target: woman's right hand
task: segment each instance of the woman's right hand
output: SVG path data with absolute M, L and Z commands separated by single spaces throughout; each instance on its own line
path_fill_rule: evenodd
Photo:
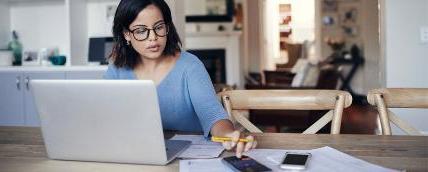
M 246 139 L 253 140 L 249 142 L 239 142 L 239 140 L 242 136 L 241 132 L 237 130 L 234 131 L 229 133 L 225 133 L 225 137 L 229 137 L 232 138 L 232 141 L 226 141 L 222 143 L 223 147 L 227 150 L 231 150 L 235 149 L 236 155 L 239 158 L 241 158 L 243 152 L 246 152 L 250 150 L 255 148 L 257 146 L 257 142 L 254 138 L 253 136 L 249 135 L 244 138 Z

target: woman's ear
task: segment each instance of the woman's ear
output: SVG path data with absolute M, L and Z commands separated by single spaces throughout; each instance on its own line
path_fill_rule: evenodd
M 127 31 L 124 31 L 123 33 L 124 37 L 126 40 L 127 41 L 131 41 L 131 32 Z

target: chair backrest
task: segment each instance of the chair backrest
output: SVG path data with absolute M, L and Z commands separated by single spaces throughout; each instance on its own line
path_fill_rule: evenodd
M 372 105 L 377 107 L 379 114 L 380 123 L 382 132 L 380 132 L 384 135 L 391 135 L 391 129 L 389 121 L 395 124 L 400 128 L 407 133 L 411 135 L 422 135 L 422 133 L 401 119 L 391 111 L 386 108 L 428 108 L 428 88 L 385 88 L 383 89 L 375 89 L 368 92 L 367 98 L 368 102 Z
M 352 101 L 352 97 L 348 92 L 335 90 L 233 90 L 219 93 L 226 110 L 234 123 L 238 123 L 251 132 L 263 132 L 248 120 L 249 110 L 253 110 L 257 109 L 261 110 L 265 109 L 276 110 L 331 110 L 306 130 L 302 133 L 307 134 L 314 134 L 317 132 L 329 122 L 332 121 L 331 130 L 331 134 L 339 134 L 343 109 L 351 105 Z
M 236 89 L 236 85 L 231 86 L 233 85 L 223 84 L 213 84 L 215 92 L 217 93 L 225 91 L 233 90 Z

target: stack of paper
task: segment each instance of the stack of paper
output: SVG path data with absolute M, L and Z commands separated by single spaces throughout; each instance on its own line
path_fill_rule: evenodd
M 233 172 L 230 168 L 226 166 L 221 162 L 221 158 L 217 158 L 213 159 L 204 159 L 184 160 L 180 160 L 179 167 L 179 171 L 182 172 Z
M 286 152 L 298 152 L 311 153 L 312 155 L 311 159 L 309 160 L 307 169 L 304 171 L 325 172 L 323 171 L 334 172 L 336 171 L 339 172 L 345 171 L 350 172 L 370 172 L 374 171 L 379 172 L 391 172 L 396 170 L 391 169 L 376 165 L 362 160 L 341 152 L 337 150 L 330 147 L 325 147 L 311 150 L 289 150 L 267 149 L 254 149 L 244 154 L 249 156 L 259 162 L 272 169 L 272 171 L 286 171 L 279 168 L 279 165 L 283 157 Z M 197 172 L 214 171 L 226 171 L 231 170 L 221 162 L 221 159 L 206 159 L 204 160 L 180 160 L 180 171 L 182 172 L 199 171 Z
M 312 155 L 311 159 L 309 160 L 307 169 L 304 171 L 314 171 L 321 172 L 325 171 L 332 172 L 336 171 L 339 172 L 343 171 L 352 172 L 363 172 L 365 171 L 370 172 L 374 171 L 379 172 L 386 172 L 397 171 L 395 170 L 386 168 L 378 165 L 372 164 L 363 160 L 354 157 L 339 151 L 333 148 L 329 147 L 323 147 L 318 149 L 308 150 L 286 150 L 264 149 L 256 149 L 249 151 L 246 155 L 265 165 L 270 168 L 274 171 L 285 171 L 281 169 L 280 170 L 279 165 L 284 156 L 286 152 L 296 152 L 311 153 Z
M 215 158 L 219 157 L 222 152 L 224 151 L 224 147 L 219 143 L 215 142 L 211 142 L 201 135 L 175 135 L 175 136 L 170 139 L 173 140 L 185 140 L 190 141 L 192 142 L 190 146 L 177 157 L 182 158 L 195 158 L 200 159 L 211 158 Z

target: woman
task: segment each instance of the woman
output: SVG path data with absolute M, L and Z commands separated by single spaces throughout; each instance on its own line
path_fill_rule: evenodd
M 223 142 L 223 145 L 227 150 L 236 149 L 236 156 L 241 157 L 243 151 L 247 151 L 256 146 L 256 142 L 237 142 L 241 135 L 239 131 L 234 129 L 233 125 L 229 120 L 226 112 L 218 101 L 212 84 L 208 74 L 202 62 L 195 56 L 187 52 L 181 50 L 181 42 L 173 23 L 170 10 L 167 4 L 162 0 L 122 0 L 119 5 L 116 12 L 113 25 L 113 33 L 116 43 L 110 58 L 110 64 L 105 75 L 105 79 L 129 79 L 152 80 L 156 84 L 163 127 L 168 130 L 189 131 L 203 131 L 205 138 L 210 135 L 231 137 L 232 141 Z M 247 136 L 247 139 L 254 139 L 253 136 Z

